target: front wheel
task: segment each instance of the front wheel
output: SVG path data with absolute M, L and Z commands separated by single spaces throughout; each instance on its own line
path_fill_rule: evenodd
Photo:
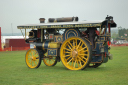
M 57 63 L 57 58 L 52 56 L 51 56 L 47 58 L 43 57 L 45 58 L 43 60 L 45 65 L 48 66 L 55 66 Z
M 29 49 L 26 53 L 25 59 L 26 63 L 29 68 L 38 68 L 40 66 L 41 62 L 41 57 L 38 50 L 34 49 Z
M 63 42 L 63 43 L 60 50 L 60 54 L 61 60 L 65 67 L 71 70 L 81 70 L 87 67 L 89 64 L 91 60 L 92 54 L 91 47 L 87 40 L 83 39 L 79 37 L 71 37 L 69 38 Z

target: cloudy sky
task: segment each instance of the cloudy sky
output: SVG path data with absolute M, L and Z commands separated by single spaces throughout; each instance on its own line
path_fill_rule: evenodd
M 120 27 L 127 28 L 128 28 L 128 0 L 0 0 L 0 26 L 2 29 L 2 33 L 12 33 L 12 29 L 13 27 L 13 33 L 20 33 L 20 30 L 18 29 L 17 28 L 18 25 L 29 24 L 39 23 L 39 18 L 45 18 L 47 23 L 48 18 L 67 17 L 77 16 L 79 17 L 79 21 L 86 20 L 104 20 L 107 15 L 110 15 L 114 17 L 114 21 L 117 23 L 117 27 L 122 26 Z M 11 25 L 12 23 L 12 28 L 11 29 Z

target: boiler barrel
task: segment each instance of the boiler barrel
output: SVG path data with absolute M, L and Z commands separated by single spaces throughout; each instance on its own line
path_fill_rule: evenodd
M 46 41 L 43 43 L 36 43 L 35 45 L 37 49 L 41 49 L 54 48 L 60 48 L 60 43 L 52 42 Z
M 74 21 L 78 21 L 78 17 L 66 17 L 64 18 L 49 18 L 49 20 L 47 21 L 52 22 L 69 22 Z

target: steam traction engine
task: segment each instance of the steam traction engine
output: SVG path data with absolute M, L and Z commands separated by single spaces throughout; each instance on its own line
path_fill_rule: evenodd
M 71 70 L 80 70 L 85 68 L 89 66 L 89 67 L 93 67 L 95 68 L 99 66 L 103 63 L 105 63 L 109 60 L 107 59 L 112 59 L 112 57 L 108 50 L 110 49 L 111 28 L 112 27 L 116 27 L 116 23 L 113 21 L 113 17 L 112 16 L 108 16 L 104 19 L 106 20 L 96 21 L 86 21 L 78 22 L 78 17 L 57 18 L 49 18 L 48 23 L 44 23 L 45 19 L 44 18 L 40 18 L 40 24 L 38 24 L 22 25 L 16 27 L 22 31 L 24 28 L 25 32 L 25 39 L 26 43 L 31 43 L 35 45 L 35 48 L 31 49 L 30 49 L 26 52 L 25 59 L 26 63 L 29 68 L 37 68 L 40 66 L 42 59 L 46 66 L 53 66 L 57 64 L 57 62 L 62 61 L 63 65 L 67 68 Z M 28 37 L 30 38 L 26 38 L 26 30 L 29 29 L 33 29 L 29 32 Z

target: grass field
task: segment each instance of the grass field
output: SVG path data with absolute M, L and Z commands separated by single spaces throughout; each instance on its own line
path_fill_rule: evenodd
M 24 51 L 0 52 L 0 85 L 61 85 L 59 84 L 64 85 L 128 85 L 128 47 L 112 47 L 111 51 L 110 51 L 113 55 L 113 60 L 109 60 L 108 62 L 101 65 L 100 67 L 96 68 L 87 68 L 84 70 L 76 71 L 72 71 L 68 70 L 63 66 L 61 62 L 57 63 L 57 65 L 53 67 L 49 67 L 45 66 L 43 62 L 42 62 L 41 66 L 37 69 L 30 69 L 26 66 L 25 59 L 25 55 L 26 51 Z

